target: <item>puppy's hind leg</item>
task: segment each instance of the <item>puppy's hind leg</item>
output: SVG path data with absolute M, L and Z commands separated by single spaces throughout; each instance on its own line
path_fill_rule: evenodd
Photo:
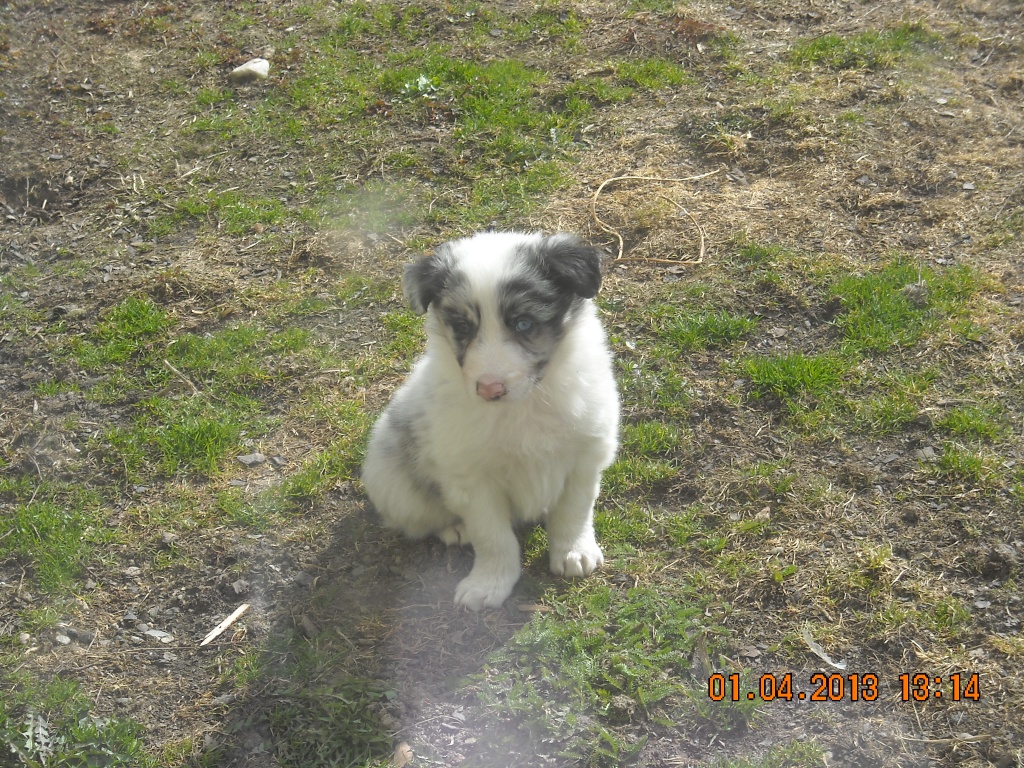
M 407 536 L 417 539 L 441 533 L 459 522 L 444 506 L 439 488 L 431 482 L 413 474 L 409 454 L 409 442 L 402 429 L 393 427 L 386 412 L 373 431 L 362 470 L 362 481 L 369 497 L 387 527 L 399 530 Z
M 467 530 L 465 525 L 461 522 L 457 522 L 448 526 L 436 534 L 443 543 L 449 546 L 462 546 L 470 544 Z

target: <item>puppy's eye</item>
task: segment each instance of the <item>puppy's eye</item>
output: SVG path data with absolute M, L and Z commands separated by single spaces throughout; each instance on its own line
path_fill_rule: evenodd
M 448 321 L 454 335 L 459 338 L 464 338 L 472 335 L 473 331 L 473 326 L 469 321 L 463 318 L 452 318 Z
M 523 334 L 527 333 L 533 328 L 534 322 L 530 319 L 526 317 L 521 317 L 516 320 L 514 325 L 516 332 Z

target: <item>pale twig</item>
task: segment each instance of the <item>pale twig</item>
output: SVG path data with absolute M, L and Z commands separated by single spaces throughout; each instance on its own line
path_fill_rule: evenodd
M 200 391 L 193 382 L 167 360 L 165 358 L 163 362 L 165 366 L 183 381 L 191 387 L 194 395 L 201 395 Z
M 199 645 L 202 647 L 208 644 L 222 633 L 229 627 L 250 608 L 250 604 L 243 603 L 229 616 L 214 628 L 202 641 Z
M 616 263 L 633 262 L 643 262 L 660 264 L 681 265 L 694 265 L 703 263 L 705 252 L 705 234 L 703 229 L 694 216 L 684 207 L 677 202 L 664 195 L 657 195 L 674 205 L 681 211 L 688 216 L 696 229 L 700 237 L 699 256 L 695 259 L 662 259 L 646 257 L 621 257 L 616 259 Z
M 623 261 L 624 240 L 620 233 L 601 219 L 597 213 L 597 201 L 601 193 L 607 185 L 619 181 L 627 180 L 650 181 L 669 183 L 679 183 L 703 179 L 719 173 L 722 169 L 718 169 L 706 173 L 688 177 L 660 177 L 640 175 L 624 175 L 608 178 L 601 183 L 592 197 L 591 206 L 592 216 L 599 227 L 604 231 L 615 236 L 618 241 L 618 248 L 615 262 Z M 639 259 L 643 261 L 650 261 L 656 263 L 663 263 L 653 259 Z M 674 261 L 670 261 L 667 263 L 680 263 Z

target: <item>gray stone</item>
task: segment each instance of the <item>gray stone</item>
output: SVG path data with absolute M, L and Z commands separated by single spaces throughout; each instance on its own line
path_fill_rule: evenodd
M 266 457 L 262 453 L 257 452 L 236 457 L 238 461 L 247 467 L 259 466 L 266 461 Z

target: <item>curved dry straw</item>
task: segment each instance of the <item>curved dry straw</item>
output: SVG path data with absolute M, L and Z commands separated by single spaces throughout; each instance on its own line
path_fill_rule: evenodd
M 681 183 L 703 179 L 719 173 L 722 169 L 717 169 L 703 174 L 686 177 L 659 177 L 639 175 L 624 175 L 611 177 L 603 181 L 596 190 L 591 201 L 591 212 L 594 220 L 601 229 L 617 237 L 618 245 L 615 263 L 634 262 L 640 262 L 677 265 L 684 264 L 698 264 L 703 262 L 705 251 L 705 234 L 703 229 L 692 214 L 684 207 L 675 201 L 663 195 L 658 195 L 674 205 L 690 219 L 700 236 L 700 244 L 699 255 L 696 259 L 685 260 L 673 259 L 661 259 L 645 257 L 623 257 L 624 243 L 622 235 L 615 229 L 602 220 L 597 214 L 597 202 L 600 195 L 606 186 L 614 182 L 627 180 L 650 181 L 669 183 Z

